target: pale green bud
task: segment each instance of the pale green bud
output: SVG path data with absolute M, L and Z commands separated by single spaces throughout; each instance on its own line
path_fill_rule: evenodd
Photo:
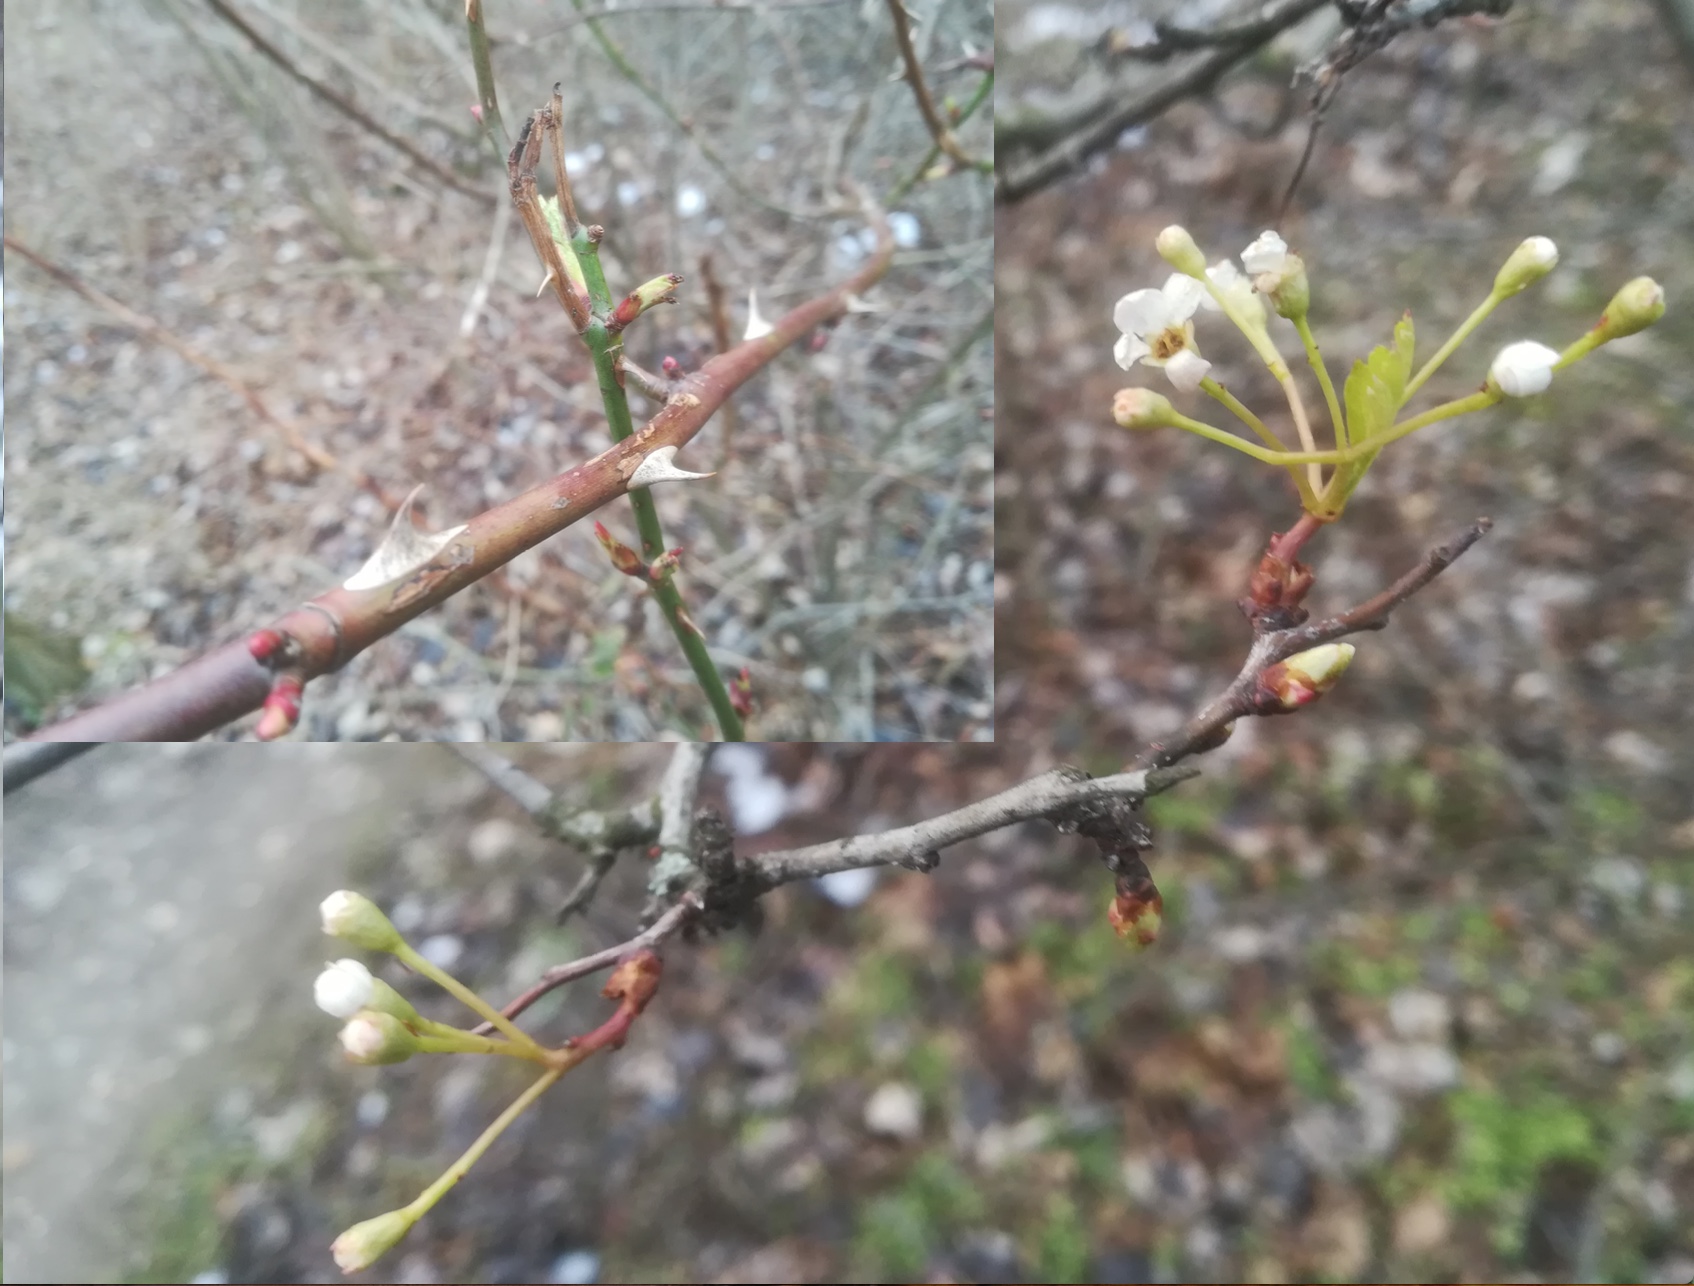
M 1160 255 L 1181 273 L 1194 278 L 1201 278 L 1205 275 L 1206 267 L 1204 255 L 1188 231 L 1179 225 L 1171 225 L 1162 230 L 1156 239 L 1156 247 Z
M 392 952 L 405 945 L 402 937 L 385 915 L 369 899 L 358 893 L 342 890 L 330 895 L 320 906 L 324 932 L 368 949 Z
M 1116 393 L 1113 404 L 1113 418 L 1119 426 L 1129 429 L 1162 427 L 1174 423 L 1175 409 L 1165 397 L 1145 388 L 1125 388 Z
M 1616 294 L 1608 305 L 1596 329 L 1601 333 L 1599 342 L 1605 342 L 1636 333 L 1656 323 L 1663 315 L 1666 307 L 1664 290 L 1654 279 L 1643 276 L 1626 283 Z
M 396 1244 L 409 1230 L 416 1218 L 405 1210 L 392 1211 L 352 1226 L 337 1236 L 331 1247 L 336 1263 L 345 1275 L 366 1269 Z
M 1548 274 L 1557 265 L 1559 253 L 1554 242 L 1545 236 L 1533 236 L 1524 240 L 1514 251 L 1499 271 L 1494 284 L 1494 293 L 1501 298 L 1513 296 Z

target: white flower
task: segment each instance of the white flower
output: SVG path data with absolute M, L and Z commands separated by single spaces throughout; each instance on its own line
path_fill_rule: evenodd
M 1215 288 L 1230 301 L 1239 320 L 1261 331 L 1266 328 L 1267 318 L 1264 303 L 1255 290 L 1254 283 L 1229 260 L 1223 260 L 1207 269 L 1207 275 Z M 1221 307 L 1209 294 L 1202 302 L 1203 306 L 1215 311 Z
M 1248 275 L 1255 276 L 1265 273 L 1277 273 L 1281 271 L 1287 254 L 1287 245 L 1275 231 L 1266 230 L 1241 253 L 1241 261 Z
M 1203 381 L 1211 366 L 1193 350 L 1193 328 L 1190 319 L 1206 297 L 1204 287 L 1196 280 L 1178 273 L 1170 276 L 1161 289 L 1143 289 L 1122 297 L 1113 308 L 1113 321 L 1122 333 L 1114 347 L 1114 357 L 1119 366 L 1128 371 L 1138 360 L 1148 365 L 1165 368 L 1173 384 L 1184 391 L 1192 391 Z
M 1553 364 L 1560 358 L 1557 352 L 1535 341 L 1525 340 L 1508 345 L 1498 354 L 1489 370 L 1489 381 L 1510 397 L 1523 397 L 1539 393 L 1550 387 Z
M 339 1019 L 348 1019 L 371 1002 L 375 981 L 366 966 L 357 960 L 343 959 L 327 965 L 314 984 L 314 998 L 319 1008 Z

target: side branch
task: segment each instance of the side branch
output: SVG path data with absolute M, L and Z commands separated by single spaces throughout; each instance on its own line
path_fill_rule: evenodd
M 333 588 L 271 623 L 270 665 L 260 663 L 249 649 L 250 639 L 235 640 L 144 686 L 31 735 L 31 740 L 108 741 L 193 739 L 261 706 L 280 675 L 293 681 L 296 693 L 311 679 L 340 668 L 366 648 L 526 551 L 627 492 L 638 465 L 658 450 L 686 446 L 739 386 L 817 325 L 847 313 L 851 298 L 863 293 L 887 271 L 895 245 L 885 218 L 873 213 L 879 246 L 863 268 L 832 290 L 791 310 L 764 336 L 744 342 L 679 381 L 667 405 L 642 428 L 603 453 L 470 520 L 432 559 L 397 579 L 373 588 Z
M 1151 744 L 1133 763 L 1139 769 L 1159 769 L 1220 745 L 1236 720 L 1244 717 L 1282 712 L 1282 706 L 1267 702 L 1258 680 L 1268 668 L 1294 655 L 1355 633 L 1384 629 L 1393 610 L 1432 581 L 1492 528 L 1492 520 L 1483 516 L 1450 542 L 1427 551 L 1419 563 L 1378 595 L 1335 617 L 1258 634 L 1238 675 L 1228 688 L 1169 740 Z
M 909 84 L 921 116 L 937 147 L 961 166 L 974 169 L 991 169 L 991 165 L 973 158 L 966 153 L 948 125 L 942 120 L 925 81 L 919 59 L 912 40 L 910 18 L 905 9 L 903 0 L 887 0 L 895 37 L 905 69 L 905 77 Z

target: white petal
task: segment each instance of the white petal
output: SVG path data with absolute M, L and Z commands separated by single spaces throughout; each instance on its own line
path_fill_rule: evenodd
M 1142 289 L 1131 293 L 1119 299 L 1114 307 L 1113 320 L 1118 329 L 1128 334 L 1144 336 L 1158 332 L 1170 324 L 1169 309 L 1165 295 L 1160 290 Z
M 327 965 L 314 984 L 314 998 L 317 1005 L 332 1016 L 346 1020 L 370 1003 L 373 990 L 373 977 L 362 963 L 351 959 L 343 959 Z
M 1182 392 L 1191 392 L 1197 389 L 1211 369 L 1211 363 L 1189 349 L 1184 349 L 1168 360 L 1164 368 L 1173 385 Z
M 1123 370 L 1130 370 L 1136 361 L 1150 353 L 1149 345 L 1137 335 L 1126 333 L 1120 336 L 1113 349 L 1114 359 Z
M 1560 356 L 1557 352 L 1535 341 L 1525 340 L 1508 345 L 1498 354 L 1490 368 L 1490 377 L 1508 396 L 1521 397 L 1540 393 L 1550 386 L 1553 366 Z
M 1162 292 L 1167 302 L 1168 314 L 1167 326 L 1184 322 L 1194 315 L 1196 308 L 1209 297 L 1204 287 L 1197 279 L 1181 274 L 1172 274 L 1163 285 Z
M 1266 230 L 1242 252 L 1241 260 L 1247 274 L 1256 276 L 1262 273 L 1279 271 L 1287 252 L 1287 245 L 1275 231 Z

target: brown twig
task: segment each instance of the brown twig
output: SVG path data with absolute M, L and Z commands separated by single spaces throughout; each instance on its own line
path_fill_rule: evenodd
M 317 469 L 341 473 L 375 497 L 392 513 L 400 503 L 366 473 L 339 460 L 333 453 L 311 441 L 298 426 L 274 412 L 254 388 L 229 367 L 197 349 L 155 319 L 126 306 L 11 236 L 4 236 L 4 248 L 18 254 L 57 281 L 112 315 L 127 327 L 164 346 L 220 381 L 240 396 L 254 414 L 277 430 L 293 450 Z
M 495 194 L 468 182 L 452 170 L 388 129 L 343 95 L 305 72 L 281 50 L 255 29 L 224 0 L 205 0 L 216 14 L 245 37 L 255 49 L 317 97 L 376 137 L 402 153 L 447 186 L 482 203 L 492 206 L 498 202 Z
M 1384 628 L 1393 610 L 1429 583 L 1480 539 L 1492 527 L 1492 519 L 1480 518 L 1451 542 L 1429 550 L 1419 563 L 1378 595 L 1339 615 L 1318 621 L 1259 632 L 1241 669 L 1230 685 L 1172 738 L 1151 744 L 1133 763 L 1137 769 L 1157 769 L 1218 746 L 1236 719 L 1274 712 L 1263 700 L 1258 681 L 1267 668 L 1296 654 L 1356 633 Z
M 638 952 L 653 948 L 673 936 L 701 912 L 701 902 L 695 895 L 687 894 L 657 919 L 650 927 L 626 942 L 582 958 L 547 969 L 537 982 L 500 1010 L 507 1018 L 515 1018 L 543 996 L 560 986 L 615 965 Z M 486 1035 L 493 1030 L 492 1024 L 486 1022 L 471 1030 L 476 1034 Z
M 715 349 L 719 353 L 728 351 L 733 344 L 725 293 L 715 273 L 713 255 L 708 252 L 702 255 L 700 262 L 701 279 L 706 291 Z M 737 409 L 733 403 L 726 406 L 721 417 L 719 440 L 719 469 L 726 468 L 731 460 L 732 445 L 738 425 Z
M 941 118 L 928 89 L 911 36 L 910 19 L 904 7 L 904 0 L 886 0 L 894 31 L 895 39 L 905 66 L 905 75 L 925 124 L 937 146 L 957 163 L 965 168 L 990 169 L 991 165 L 973 158 L 966 153 L 949 127 Z

